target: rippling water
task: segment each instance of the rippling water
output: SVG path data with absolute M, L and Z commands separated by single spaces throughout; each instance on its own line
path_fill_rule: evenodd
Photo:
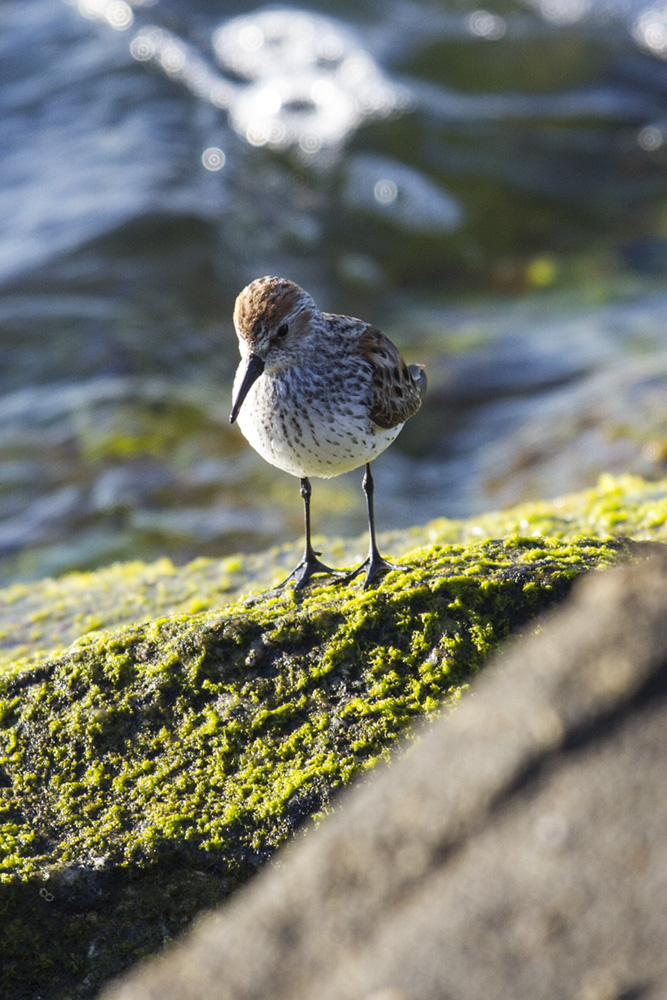
M 0 568 L 3 579 L 28 578 L 135 557 L 215 555 L 298 536 L 301 514 L 296 481 L 264 465 L 226 422 L 237 351 L 230 317 L 235 295 L 248 280 L 265 273 L 282 273 L 302 283 L 324 308 L 363 316 L 388 331 L 410 359 L 427 362 L 432 387 L 424 409 L 377 464 L 378 519 L 384 528 L 580 488 L 608 469 L 663 474 L 667 458 L 667 353 L 665 328 L 667 260 L 667 6 L 642 0 L 499 0 L 494 4 L 361 0 L 294 7 L 176 0 L 4 0 L 0 12 Z M 365 526 L 358 473 L 314 487 L 316 529 L 354 534 Z

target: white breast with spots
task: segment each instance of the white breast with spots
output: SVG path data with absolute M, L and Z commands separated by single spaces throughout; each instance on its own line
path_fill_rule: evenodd
M 357 468 L 374 458 L 389 446 L 400 432 L 402 424 L 387 430 L 373 425 L 368 416 L 367 389 L 360 378 L 331 380 L 312 370 L 292 370 L 275 375 L 265 372 L 252 387 L 245 400 L 238 416 L 238 424 L 247 441 L 269 463 L 294 476 L 329 478 Z M 236 390 L 240 379 L 237 372 Z

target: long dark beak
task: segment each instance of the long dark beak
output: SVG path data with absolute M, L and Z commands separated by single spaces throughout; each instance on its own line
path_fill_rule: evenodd
M 263 359 L 257 354 L 251 353 L 247 360 L 244 376 L 234 402 L 230 416 L 230 423 L 234 423 L 236 420 L 241 407 L 251 387 L 264 371 L 265 363 Z

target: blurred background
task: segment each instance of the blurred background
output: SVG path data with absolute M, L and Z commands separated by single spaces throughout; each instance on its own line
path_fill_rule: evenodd
M 302 509 L 296 480 L 262 463 L 227 420 L 238 352 L 231 317 L 235 295 L 248 281 L 270 272 L 302 283 L 324 310 L 362 316 L 390 334 L 408 359 L 427 364 L 431 390 L 422 410 L 375 465 L 379 529 L 387 529 L 559 494 L 593 484 L 604 470 L 665 476 L 667 464 L 667 6 L 663 0 L 494 0 L 484 9 L 471 0 L 336 0 L 293 7 L 201 0 L 3 0 L 0 10 L 0 581 L 25 580 L 130 558 L 218 556 L 300 538 Z M 359 472 L 314 486 L 315 531 L 352 535 L 365 529 Z

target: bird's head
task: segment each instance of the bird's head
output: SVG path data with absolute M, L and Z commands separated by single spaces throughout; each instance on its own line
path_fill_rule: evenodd
M 237 298 L 234 311 L 234 322 L 242 358 L 246 364 L 245 373 L 234 399 L 230 422 L 234 422 L 245 398 L 252 385 L 264 372 L 271 373 L 288 367 L 303 357 L 314 321 L 320 314 L 312 298 L 298 285 L 287 279 L 271 276 L 267 276 L 255 280 L 243 289 Z

